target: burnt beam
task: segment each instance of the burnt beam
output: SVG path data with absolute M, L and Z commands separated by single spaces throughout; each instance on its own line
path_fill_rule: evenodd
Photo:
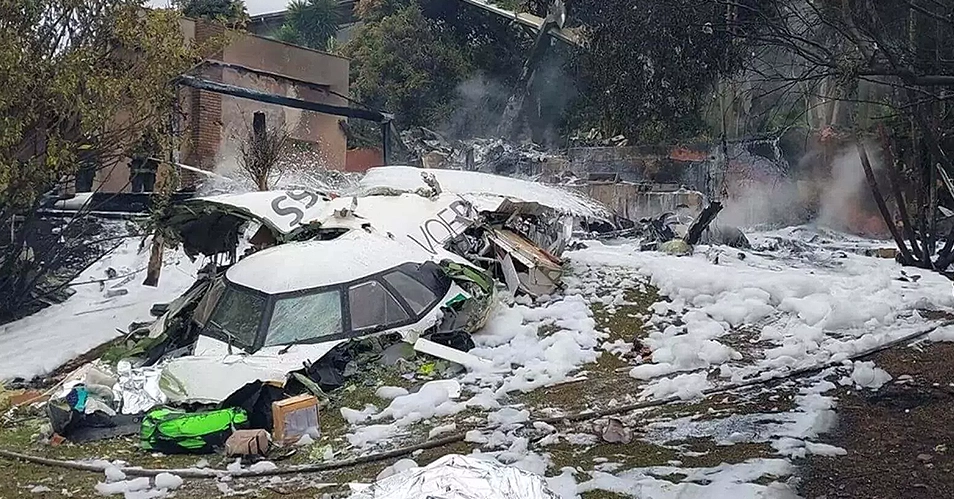
M 186 75 L 177 78 L 177 83 L 186 86 L 215 93 L 266 103 L 331 115 L 383 123 L 390 121 L 394 116 L 380 112 L 325 104 L 293 98 L 213 81 Z

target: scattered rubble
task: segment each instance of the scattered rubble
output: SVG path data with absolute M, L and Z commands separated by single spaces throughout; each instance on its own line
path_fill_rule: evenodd
M 188 255 L 211 257 L 196 281 L 175 300 L 154 306 L 154 322 L 133 324 L 102 358 L 73 372 L 54 389 L 46 410 L 52 424 L 39 436 L 47 442 L 81 442 L 137 433 L 142 449 L 166 454 L 223 452 L 236 458 L 228 472 L 270 474 L 295 453 L 322 464 L 342 453 L 364 455 L 415 430 L 426 443 L 448 439 L 478 448 L 472 456 L 405 460 L 366 475 L 379 478 L 370 486 L 357 485 L 352 497 L 425 497 L 463 483 L 481 498 L 555 498 L 560 491 L 629 490 L 636 485 L 679 492 L 727 479 L 735 491 L 787 493 L 792 457 L 844 455 L 845 449 L 814 441 L 830 424 L 836 384 L 880 390 L 892 377 L 870 362 L 850 362 L 852 353 L 899 337 L 924 321 L 918 311 L 951 306 L 939 296 L 937 276 L 895 275 L 881 280 L 884 292 L 868 287 L 865 275 L 892 263 L 844 254 L 844 263 L 803 271 L 825 248 L 848 244 L 806 230 L 749 237 L 737 228 L 718 226 L 719 203 L 711 203 L 696 217 L 670 212 L 628 224 L 591 199 L 559 188 L 477 172 L 390 167 L 374 169 L 346 196 L 301 189 L 198 198 L 173 206 L 166 216 L 169 243 L 182 245 Z M 630 418 L 604 411 L 648 401 L 684 400 L 696 403 L 720 387 L 821 364 L 831 368 L 800 387 L 791 410 L 720 420 L 715 416 L 669 420 L 643 429 Z M 535 406 L 529 392 L 582 384 L 568 405 L 586 400 L 589 378 L 616 371 L 627 388 L 580 413 L 595 420 L 584 428 L 557 429 L 566 408 Z M 547 479 L 539 476 L 559 458 L 563 445 L 610 448 L 620 461 L 635 458 L 633 449 L 665 433 L 658 451 L 667 467 L 625 468 L 603 456 L 579 484 L 570 471 Z M 681 463 L 672 441 L 706 432 L 720 436 L 719 445 L 764 446 L 780 455 L 712 468 Z M 96 490 L 104 494 L 141 492 L 164 494 L 184 486 L 178 474 L 128 479 L 116 464 Z M 651 282 L 665 297 L 647 304 L 648 312 L 632 313 L 634 298 L 627 293 Z M 347 406 L 339 401 L 361 379 L 367 396 Z M 320 431 L 326 417 L 340 422 L 332 441 Z M 626 327 L 611 332 L 597 321 L 631 320 Z M 775 263 L 784 258 L 799 261 L 792 269 L 780 269 Z M 705 456 L 682 448 L 680 460 Z M 667 476 L 696 476 L 674 485 Z M 118 278 L 124 271 L 107 268 L 107 278 Z M 849 301 L 847 291 L 861 291 L 862 297 Z M 900 305 L 884 293 L 903 296 Z M 649 250 L 687 257 L 673 259 Z M 694 255 L 700 244 L 714 247 Z M 221 480 L 219 490 L 234 490 Z
M 421 166 L 430 169 L 445 169 L 475 171 L 503 175 L 531 175 L 540 170 L 539 166 L 549 158 L 555 156 L 532 143 L 528 143 L 517 145 L 501 139 L 471 139 L 463 141 L 449 141 L 436 132 L 422 127 L 402 131 L 401 137 L 404 144 L 415 156 L 421 159 Z

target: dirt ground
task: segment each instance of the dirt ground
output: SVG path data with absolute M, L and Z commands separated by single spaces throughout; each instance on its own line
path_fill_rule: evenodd
M 954 409 L 954 344 L 924 344 L 920 347 L 895 348 L 869 358 L 893 376 L 893 380 L 877 391 L 840 388 L 837 394 L 838 425 L 833 432 L 820 436 L 819 440 L 848 450 L 845 456 L 798 459 L 799 494 L 806 499 L 865 498 L 954 498 L 954 429 L 950 415 Z M 767 390 L 760 387 L 724 393 L 620 416 L 622 422 L 636 431 L 637 438 L 627 445 L 562 441 L 531 449 L 548 455 L 552 462 L 551 472 L 569 466 L 581 469 L 581 480 L 608 460 L 628 468 L 672 466 L 707 468 L 778 456 L 768 441 L 721 446 L 718 434 L 699 434 L 661 440 L 648 434 L 649 423 L 665 423 L 687 418 L 695 422 L 718 421 L 732 416 L 756 415 L 775 416 L 795 410 L 794 397 L 810 380 L 787 380 Z M 514 393 L 504 404 L 521 404 L 536 417 L 548 416 L 553 409 L 565 413 L 599 409 L 635 401 L 640 385 L 626 373 L 631 366 L 624 359 L 605 352 L 598 361 L 583 367 L 577 380 L 523 394 Z M 217 497 L 240 494 L 258 498 L 316 498 L 327 492 L 337 497 L 346 496 L 349 482 L 369 482 L 398 458 L 325 473 L 274 479 L 238 479 L 224 483 L 211 480 L 187 480 L 175 497 Z M 62 459 L 96 458 L 128 461 L 131 466 L 185 468 L 195 465 L 198 456 L 157 456 L 139 451 L 135 436 L 77 445 L 51 446 L 37 442 L 35 436 L 45 419 L 39 411 L 18 415 L 23 419 L 0 429 L 0 447 L 31 454 Z M 322 439 L 311 447 L 302 448 L 281 465 L 322 461 L 326 447 L 336 451 L 335 461 L 351 457 L 343 437 L 350 427 L 334 406 L 358 408 L 374 401 L 376 384 L 410 387 L 424 380 L 410 380 L 383 367 L 369 370 L 334 395 L 334 405 L 322 414 Z M 0 459 L 0 498 L 93 497 L 95 484 L 103 479 L 101 474 L 59 469 Z M 599 304 L 592 307 L 598 327 L 609 334 L 608 340 L 631 341 L 646 334 L 642 317 L 659 297 L 654 289 L 627 291 L 625 305 L 616 306 L 612 314 Z M 390 443 L 392 447 L 424 441 L 431 426 L 453 421 L 461 432 L 481 426 L 485 417 L 469 409 L 446 420 L 412 426 L 406 435 Z M 410 456 L 422 466 L 448 453 L 468 454 L 480 448 L 479 444 L 461 442 Z M 560 429 L 580 437 L 600 433 L 593 422 Z M 583 494 L 583 499 L 623 498 L 631 496 L 593 489 Z M 207 456 L 210 466 L 222 469 L 232 461 L 221 456 Z M 788 478 L 765 475 L 751 481 L 763 485 Z M 676 483 L 687 479 L 686 475 L 664 475 L 655 477 Z M 416 363 L 404 374 L 417 372 Z M 99 355 L 95 352 L 76 362 Z M 737 331 L 741 339 L 749 332 Z
M 836 430 L 824 436 L 821 440 L 848 450 L 848 455 L 832 457 L 812 457 L 803 468 L 800 495 L 808 499 L 863 498 L 904 498 L 908 499 L 954 497 L 954 360 L 954 344 L 924 344 L 919 347 L 893 349 L 874 355 L 871 359 L 895 378 L 876 392 L 841 391 L 836 409 L 840 420 Z

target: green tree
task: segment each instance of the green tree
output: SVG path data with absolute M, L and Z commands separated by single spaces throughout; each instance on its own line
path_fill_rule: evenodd
M 221 23 L 231 27 L 244 27 L 249 18 L 244 2 L 240 0 L 183 0 L 180 5 L 184 15 L 194 19 L 202 19 Z
M 352 92 L 359 99 L 372 106 L 395 113 L 400 126 L 431 125 L 438 123 L 451 111 L 457 85 L 472 69 L 466 49 L 441 30 L 437 23 L 426 18 L 417 2 L 412 2 L 393 13 L 377 19 L 369 18 L 357 31 L 343 52 L 352 59 Z
M 163 123 L 176 97 L 172 80 L 196 62 L 197 50 L 184 44 L 179 22 L 181 14 L 168 10 L 143 10 L 141 0 L 104 0 L 96 2 L 79 2 L 63 0 L 9 0 L 0 4 L 0 99 L 0 226 L 5 227 L 0 240 L 0 320 L 11 317 L 42 294 L 48 278 L 76 247 L 77 241 L 27 248 L 27 237 L 37 230 L 37 211 L 45 194 L 64 185 L 90 157 L 102 167 L 111 168 L 149 123 Z
M 275 32 L 274 37 L 285 42 L 325 51 L 338 32 L 343 17 L 339 9 L 337 0 L 293 0 L 288 4 L 286 18 L 284 24 Z
M 570 119 L 575 127 L 596 126 L 607 136 L 624 134 L 632 141 L 646 142 L 694 137 L 707 131 L 701 112 L 719 75 L 732 73 L 737 65 L 737 55 L 726 28 L 726 7 L 716 1 L 676 0 L 661 2 L 654 0 L 579 0 L 571 4 L 576 17 L 584 24 L 588 45 L 578 53 L 572 65 L 580 86 L 580 95 Z
M 527 33 L 503 19 L 463 3 L 437 0 L 361 0 L 354 10 L 361 23 L 342 52 L 352 60 L 352 96 L 372 106 L 394 113 L 399 127 L 418 126 L 438 127 L 444 125 L 459 103 L 458 87 L 479 72 L 499 86 L 507 87 L 515 82 L 531 39 Z M 501 113 L 507 97 L 503 91 L 498 99 Z

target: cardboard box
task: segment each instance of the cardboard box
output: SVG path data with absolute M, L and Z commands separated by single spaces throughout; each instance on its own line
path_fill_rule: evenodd
M 225 443 L 225 452 L 227 456 L 262 456 L 267 455 L 269 447 L 269 437 L 268 432 L 262 429 L 252 429 L 250 430 L 235 430 Z
M 318 409 L 318 400 L 315 396 L 305 394 L 272 403 L 273 427 L 272 437 L 274 441 L 284 445 L 295 444 L 304 434 L 310 434 L 314 437 L 318 436 L 320 432 Z

